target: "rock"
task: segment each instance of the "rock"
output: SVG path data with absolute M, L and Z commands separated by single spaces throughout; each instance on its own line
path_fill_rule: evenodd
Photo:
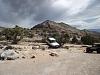
M 34 54 L 31 58 L 35 58 Z
M 63 48 L 68 49 L 69 49 L 69 46 L 66 46 Z
M 18 58 L 18 54 L 13 50 L 8 49 L 8 50 L 3 51 L 0 55 L 0 59 L 3 60 L 14 60 Z
M 44 50 L 47 48 L 43 47 L 40 49 Z
M 41 47 L 37 45 L 35 46 L 33 46 L 32 49 L 39 49 Z
M 52 56 L 56 56 L 57 58 L 58 54 L 54 53 L 51 53 L 48 55 Z
M 12 49 L 14 48 L 11 46 L 7 46 L 5 49 L 5 50 Z
M 23 59 L 26 59 L 24 58 L 26 57 L 22 56 Z
M 18 51 L 14 51 L 18 54 L 20 53 Z

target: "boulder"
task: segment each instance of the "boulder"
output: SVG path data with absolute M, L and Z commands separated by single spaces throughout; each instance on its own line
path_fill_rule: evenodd
M 3 60 L 14 60 L 18 58 L 19 58 L 17 53 L 13 50 L 8 49 L 8 50 L 3 51 L 0 55 L 0 59 Z

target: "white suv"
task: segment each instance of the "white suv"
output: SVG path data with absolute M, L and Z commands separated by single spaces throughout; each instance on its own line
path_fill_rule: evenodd
M 56 40 L 55 38 L 48 38 L 47 41 L 46 41 L 49 46 L 53 48 L 59 48 L 60 46 L 60 45 Z

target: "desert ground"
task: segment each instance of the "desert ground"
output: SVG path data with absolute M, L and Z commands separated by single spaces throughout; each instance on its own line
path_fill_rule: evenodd
M 39 46 L 34 45 L 34 48 L 32 48 L 33 44 L 27 45 L 28 44 L 24 45 L 22 44 L 20 45 L 13 45 L 11 46 L 16 47 L 16 50 L 19 55 L 19 59 L 13 60 L 7 60 L 1 61 L 0 59 L 0 75 L 100 75 L 100 54 L 95 53 L 97 52 L 91 53 L 84 53 L 84 51 L 86 48 L 79 45 L 70 45 L 66 44 L 68 48 L 64 47 L 65 48 L 51 49 L 46 48 L 46 45 L 41 45 L 43 46 L 40 48 L 37 47 Z M 53 53 L 57 55 L 52 56 L 49 54 Z M 35 56 L 33 59 L 32 56 Z M 43 47 L 45 46 L 45 50 Z

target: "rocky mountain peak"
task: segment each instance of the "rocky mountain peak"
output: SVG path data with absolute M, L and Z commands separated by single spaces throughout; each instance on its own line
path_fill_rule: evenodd
M 41 23 L 43 25 L 55 25 L 56 23 L 56 22 L 49 20 L 47 20 Z
M 55 21 L 47 20 L 42 23 L 50 23 Z

